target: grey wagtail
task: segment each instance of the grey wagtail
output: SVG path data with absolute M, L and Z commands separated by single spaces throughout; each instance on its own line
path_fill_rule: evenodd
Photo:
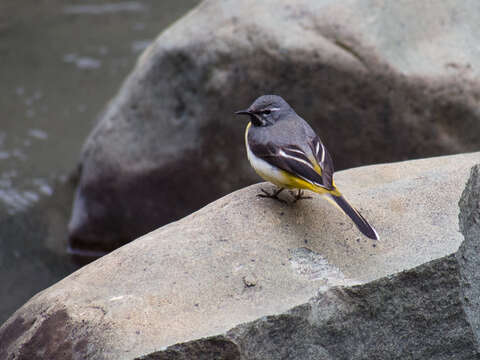
M 297 115 L 285 100 L 279 96 L 273 95 L 265 95 L 256 99 L 248 109 L 235 112 L 237 114 L 250 116 L 250 121 L 246 127 L 245 138 L 248 158 L 255 171 L 264 179 L 276 185 L 278 189 L 272 193 L 263 190 L 262 197 L 270 197 L 279 200 L 278 196 L 285 188 L 292 189 L 298 189 L 298 193 L 295 197 L 295 201 L 305 198 L 302 191 L 304 189 L 325 195 L 335 203 L 345 214 L 349 216 L 360 231 L 366 236 L 377 241 L 379 237 L 375 230 L 355 208 L 351 206 L 338 190 L 333 179 L 334 168 L 332 158 L 318 136 L 304 119 Z

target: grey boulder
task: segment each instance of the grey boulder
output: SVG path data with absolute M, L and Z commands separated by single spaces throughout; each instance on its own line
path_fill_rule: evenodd
M 320 196 L 288 205 L 255 196 L 265 184 L 253 185 L 224 197 L 183 219 L 167 225 L 132 242 L 88 265 L 32 298 L 0 328 L 0 358 L 20 360 L 33 358 L 130 359 L 142 356 L 152 359 L 221 359 L 406 358 L 445 359 L 458 353 L 458 359 L 474 358 L 478 311 L 477 253 L 479 237 L 468 232 L 478 227 L 478 213 L 465 215 L 478 204 L 478 193 L 465 191 L 461 215 L 471 220 L 464 222 L 465 238 L 457 259 L 454 255 L 464 239 L 458 231 L 458 202 L 472 166 L 480 161 L 480 153 L 467 154 L 364 167 L 338 172 L 335 181 L 346 196 L 378 230 L 382 240 L 377 242 L 362 237 L 348 219 Z M 478 178 L 472 177 L 471 186 L 478 186 Z
M 277 0 L 255 1 L 213 0 L 204 2 L 167 30 L 141 55 L 135 68 L 105 110 L 86 142 L 81 155 L 81 173 L 70 224 L 70 236 L 72 249 L 109 250 L 161 225 L 180 218 L 232 191 L 258 180 L 246 161 L 243 139 L 245 120 L 234 117 L 233 112 L 246 107 L 259 95 L 269 93 L 281 94 L 314 128 L 329 148 L 338 169 L 367 164 L 479 150 L 480 145 L 479 80 L 480 58 L 477 35 L 480 31 L 480 3 L 474 0 L 464 1 L 420 2 L 409 0 L 390 2 L 374 2 L 366 0 L 330 1 L 306 0 L 297 1 Z

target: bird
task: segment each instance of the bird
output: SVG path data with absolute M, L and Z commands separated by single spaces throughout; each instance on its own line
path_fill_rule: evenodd
M 257 196 L 271 198 L 285 202 L 277 196 L 285 189 L 298 189 L 293 202 L 310 197 L 304 196 L 303 190 L 308 190 L 325 196 L 340 208 L 353 222 L 362 234 L 373 240 L 379 240 L 379 235 L 358 210 L 351 206 L 336 186 L 333 178 L 334 170 L 333 161 L 327 149 L 318 136 L 308 123 L 294 111 L 292 107 L 281 97 L 277 95 L 261 95 L 247 109 L 234 112 L 238 115 L 248 115 L 250 120 L 245 130 L 245 141 L 248 160 L 257 174 L 265 180 L 276 185 L 277 189 L 271 193 L 261 188 L 262 193 Z

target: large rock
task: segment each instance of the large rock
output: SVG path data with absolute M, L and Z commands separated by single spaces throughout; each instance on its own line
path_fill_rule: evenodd
M 335 358 L 373 358 L 382 352 L 405 355 L 411 345 L 413 354 L 451 354 L 463 347 L 460 354 L 473 354 L 474 350 L 471 314 L 477 314 L 477 303 L 465 292 L 471 308 L 467 313 L 460 293 L 465 286 L 476 289 L 470 282 L 478 270 L 472 246 L 478 246 L 478 239 L 473 236 L 460 261 L 450 254 L 456 252 L 464 237 L 458 232 L 458 201 L 471 168 L 480 158 L 480 153 L 468 154 L 365 167 L 338 172 L 336 182 L 350 200 L 378 230 L 382 239 L 379 243 L 362 237 L 348 219 L 329 203 L 318 196 L 290 205 L 255 197 L 261 185 L 255 185 L 229 195 L 185 218 L 154 231 L 83 268 L 33 298 L 13 315 L 0 329 L 0 358 L 20 360 L 33 358 L 130 359 L 151 353 L 152 359 L 182 358 L 211 358 L 214 349 L 221 359 L 256 358 L 316 358 L 324 353 Z M 429 262 L 433 262 L 392 277 L 394 273 Z M 384 278 L 358 287 L 353 285 Z M 473 265 L 461 268 L 462 261 Z M 338 284 L 348 287 L 333 290 Z M 187 356 L 191 350 L 199 356 Z
M 434 360 L 465 359 L 471 360 L 480 358 L 480 349 L 470 319 L 466 316 L 461 289 L 459 265 L 455 255 L 450 255 L 407 271 L 360 286 L 336 288 L 320 293 L 305 303 L 282 314 L 267 316 L 250 323 L 240 325 L 224 334 L 175 345 L 138 358 L 142 360 L 180 360 L 193 359 L 240 360 L 268 360 L 294 359 L 298 360 L 377 359 L 430 359 Z M 475 309 L 477 318 L 480 310 L 477 305 Z
M 459 205 L 460 205 L 461 212 L 459 217 L 460 229 L 464 235 L 465 239 L 458 253 L 458 260 L 461 266 L 463 297 L 468 300 L 465 303 L 465 312 L 468 317 L 476 336 L 477 343 L 480 344 L 480 315 L 479 311 L 480 307 L 480 248 L 480 164 L 472 169 L 470 178 L 464 191 Z
M 459 2 L 452 0 L 425 4 L 417 1 L 376 2 L 357 0 L 339 2 L 310 0 L 297 1 L 277 0 L 255 1 L 213 0 L 204 2 L 160 36 L 145 52 L 115 98 L 111 101 L 86 143 L 81 156 L 81 175 L 70 225 L 72 247 L 107 250 L 170 221 L 178 219 L 225 194 L 257 180 L 246 160 L 243 141 L 245 120 L 233 117 L 233 111 L 246 107 L 258 96 L 265 93 L 281 94 L 316 129 L 329 148 L 338 169 L 363 164 L 478 150 L 480 146 L 479 78 L 480 58 L 477 35 L 480 30 L 480 2 L 473 0 Z

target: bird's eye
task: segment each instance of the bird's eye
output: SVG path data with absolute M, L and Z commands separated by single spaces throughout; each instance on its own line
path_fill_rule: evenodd
M 262 113 L 266 115 L 270 114 L 271 112 L 271 110 L 270 110 L 266 109 L 268 110 L 263 110 Z

